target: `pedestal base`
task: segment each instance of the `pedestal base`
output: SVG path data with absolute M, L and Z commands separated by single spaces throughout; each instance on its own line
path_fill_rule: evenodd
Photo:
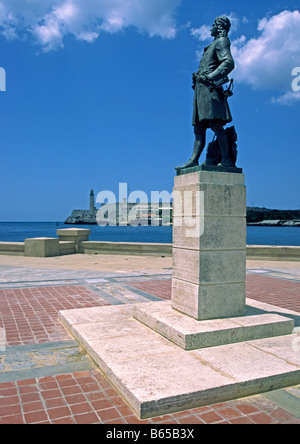
M 247 315 L 235 318 L 221 319 L 201 321 L 197 321 L 172 309 L 171 302 L 160 302 L 146 303 L 135 307 L 134 314 L 134 318 L 138 320 L 156 332 L 185 350 L 191 350 L 200 349 L 235 343 L 291 334 L 294 327 L 294 321 L 288 318 L 275 314 L 261 314 L 257 315 L 253 314 L 253 310 L 249 306 Z
M 176 168 L 177 174 L 179 176 L 189 174 L 194 172 L 203 171 L 224 172 L 235 173 L 239 173 L 239 174 L 243 173 L 243 169 L 236 167 L 228 167 L 211 165 L 207 165 L 203 164 L 203 165 L 196 166 L 184 169 Z
M 86 351 L 139 417 L 143 419 L 226 401 L 298 384 L 300 383 L 300 355 L 296 347 L 297 335 L 292 334 L 271 338 L 258 339 L 244 342 L 186 351 L 132 317 L 134 310 L 143 310 L 143 304 L 71 310 L 60 312 L 60 319 L 69 331 Z M 259 328 L 271 330 L 276 323 L 277 332 L 291 328 L 291 323 L 271 316 L 269 328 L 262 322 Z M 246 324 L 237 326 L 240 333 L 248 328 Z M 226 337 L 233 325 L 222 329 Z

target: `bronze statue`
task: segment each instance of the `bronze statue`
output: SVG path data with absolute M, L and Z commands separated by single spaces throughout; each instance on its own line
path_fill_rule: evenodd
M 228 104 L 228 97 L 232 95 L 232 81 L 225 91 L 222 86 L 229 82 L 228 76 L 233 70 L 235 66 L 230 47 L 231 45 L 228 35 L 231 25 L 230 20 L 226 17 L 220 17 L 216 18 L 210 33 L 215 40 L 204 51 L 199 67 L 198 72 L 193 74 L 193 89 L 195 90 L 193 108 L 193 122 L 195 137 L 194 149 L 191 158 L 184 166 L 176 168 L 177 171 L 197 166 L 200 157 L 206 145 L 206 132 L 209 127 L 215 134 L 217 140 L 209 145 L 208 154 L 204 165 L 218 165 L 224 167 L 235 167 L 236 155 L 236 135 L 234 127 L 229 128 L 225 131 L 224 126 L 232 121 L 232 116 Z

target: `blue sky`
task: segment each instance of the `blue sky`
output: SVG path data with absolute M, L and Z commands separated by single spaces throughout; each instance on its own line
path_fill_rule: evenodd
M 75 209 L 88 209 L 90 188 L 96 192 L 111 190 L 118 196 L 119 183 L 126 182 L 131 191 L 142 190 L 150 196 L 151 191 L 172 191 L 176 166 L 185 163 L 191 155 L 194 137 L 191 123 L 193 92 L 191 85 L 191 74 L 197 70 L 203 48 L 212 41 L 206 32 L 216 16 L 225 14 L 231 17 L 233 26 L 230 36 L 237 67 L 232 76 L 235 80 L 235 95 L 229 101 L 239 138 L 238 145 L 239 152 L 238 165 L 244 169 L 247 188 L 247 204 L 271 208 L 300 209 L 299 182 L 299 119 L 300 93 L 292 90 L 292 69 L 300 66 L 300 16 L 298 2 L 269 0 L 246 2 L 235 0 L 206 2 L 201 0 L 6 0 L 0 0 L 0 66 L 6 70 L 6 91 L 0 92 L 0 115 L 1 119 L 0 142 L 1 151 L 0 178 L 0 221 L 63 221 Z M 208 141 L 214 136 L 209 132 Z

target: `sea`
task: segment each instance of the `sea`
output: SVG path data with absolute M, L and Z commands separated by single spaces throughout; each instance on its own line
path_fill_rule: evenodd
M 56 230 L 66 228 L 87 228 L 91 230 L 90 241 L 123 242 L 156 243 L 172 243 L 172 226 L 166 226 L 159 227 L 153 226 L 109 226 L 101 227 L 97 225 L 66 225 L 62 222 L 0 222 L 0 242 L 24 242 L 25 238 L 48 237 L 57 237 Z M 300 246 L 300 227 L 267 227 L 247 226 L 247 245 Z

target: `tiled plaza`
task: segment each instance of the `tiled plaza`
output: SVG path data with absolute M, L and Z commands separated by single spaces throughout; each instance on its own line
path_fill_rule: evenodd
M 58 312 L 63 310 L 164 300 L 171 299 L 171 268 L 168 260 L 163 268 L 143 267 L 143 258 L 140 259 L 141 271 L 137 271 L 136 264 L 130 270 L 130 258 L 126 258 L 126 269 L 120 270 L 120 264 L 113 270 L 105 266 L 105 256 L 101 259 L 104 265 L 94 266 L 68 267 L 68 259 L 57 267 L 26 263 L 26 257 L 13 264 L 3 265 L 4 257 L 0 263 L 0 341 L 0 424 L 144 424 L 300 424 L 300 386 L 287 388 L 267 393 L 140 421 L 114 388 L 69 334 L 58 319 Z M 293 312 L 296 328 L 300 327 L 300 265 L 274 263 L 262 264 L 249 263 L 247 277 L 247 298 L 273 305 Z

